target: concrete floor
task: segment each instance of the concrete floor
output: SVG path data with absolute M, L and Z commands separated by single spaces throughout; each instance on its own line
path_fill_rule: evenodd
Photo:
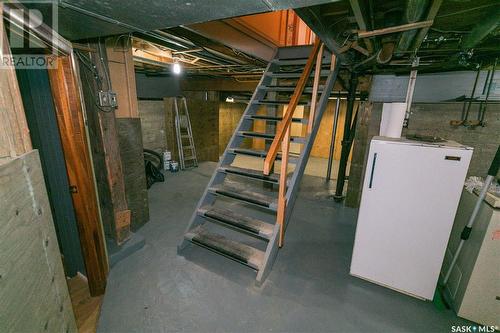
M 332 202 L 330 195 L 333 184 L 327 185 L 319 177 L 305 176 L 282 249 L 266 282 L 259 288 L 254 285 L 255 272 L 244 266 L 195 246 L 189 246 L 181 256 L 177 256 L 176 247 L 182 237 L 189 219 L 215 167 L 215 163 L 202 163 L 199 168 L 189 171 L 166 175 L 166 183 L 154 185 L 150 192 L 151 221 L 139 231 L 146 239 L 146 247 L 116 265 L 111 271 L 98 328 L 98 332 L 362 332 L 450 332 L 452 325 L 463 325 L 468 323 L 456 317 L 452 311 L 440 311 L 431 303 L 418 300 L 350 276 L 349 269 L 357 211 Z

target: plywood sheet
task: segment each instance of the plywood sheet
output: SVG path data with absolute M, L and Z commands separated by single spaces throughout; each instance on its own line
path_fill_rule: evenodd
M 0 247 L 0 318 L 0 332 L 77 332 L 75 321 L 67 287 L 56 235 L 38 154 L 35 150 L 0 166 Z

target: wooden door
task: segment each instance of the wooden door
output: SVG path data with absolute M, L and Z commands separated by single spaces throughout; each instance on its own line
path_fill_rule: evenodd
M 74 69 L 72 56 L 62 56 L 58 58 L 57 68 L 49 70 L 49 77 L 56 110 L 56 114 L 68 172 L 68 177 L 72 191 L 72 198 L 76 213 L 82 248 L 90 291 L 93 296 L 103 294 L 106 286 L 106 280 L 109 270 L 106 253 L 104 235 L 100 218 L 92 165 L 88 145 L 79 88 Z

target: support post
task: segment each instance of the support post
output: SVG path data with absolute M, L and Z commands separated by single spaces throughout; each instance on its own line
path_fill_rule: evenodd
M 336 104 L 335 109 L 333 126 L 332 133 L 330 148 L 329 155 L 328 165 L 326 179 L 327 182 L 331 180 L 331 176 L 333 163 L 334 159 L 335 144 L 335 140 L 337 131 L 339 114 L 340 108 L 340 96 L 338 96 L 336 100 Z
M 341 156 L 338 175 L 337 180 L 336 188 L 336 192 L 334 196 L 334 201 L 338 202 L 342 201 L 343 197 L 343 192 L 344 184 L 346 176 L 346 172 L 348 160 L 351 149 L 352 143 L 352 139 L 350 139 L 351 126 L 353 115 L 354 103 L 355 105 L 356 90 L 358 83 L 358 75 L 354 70 L 351 74 L 349 90 L 348 97 L 347 109 L 345 119 Z

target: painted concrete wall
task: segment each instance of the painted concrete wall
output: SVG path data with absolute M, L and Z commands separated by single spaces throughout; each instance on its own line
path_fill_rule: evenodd
M 138 103 L 139 115 L 141 120 L 142 134 L 142 139 L 144 148 L 151 149 L 159 152 L 163 152 L 167 146 L 165 128 L 165 112 L 163 100 L 157 101 L 148 101 L 140 100 Z
M 463 103 L 450 103 L 442 104 L 418 103 L 413 106 L 408 129 L 402 133 L 413 133 L 415 132 L 426 135 L 435 135 L 467 145 L 474 148 L 474 152 L 468 174 L 478 176 L 485 176 L 500 142 L 500 104 L 493 103 L 489 104 L 485 119 L 486 124 L 485 127 L 466 128 L 465 126 L 454 127 L 450 125 L 450 120 L 456 119 L 460 119 L 463 105 Z M 471 108 L 471 118 L 476 120 L 478 105 L 476 105 Z
M 463 126 L 455 127 L 450 125 L 450 120 L 460 119 L 462 111 L 463 103 L 416 103 L 411 109 L 411 115 L 408 129 L 404 129 L 403 135 L 416 133 L 441 137 L 448 140 L 456 141 L 474 148 L 474 152 L 468 172 L 468 176 L 480 176 L 485 177 L 492 160 L 500 143 L 500 103 L 490 103 L 487 110 L 484 127 L 467 128 Z M 362 122 L 358 123 L 354 148 L 354 158 L 349 177 L 351 183 L 348 186 L 347 204 L 351 207 L 358 207 L 361 190 L 361 183 L 366 167 L 367 149 L 372 138 L 379 133 L 383 103 L 374 103 L 371 111 Z M 471 119 L 476 119 L 478 105 L 471 107 Z
M 161 99 L 167 97 L 171 97 L 176 96 L 181 94 L 180 81 L 175 77 L 161 77 L 147 76 L 143 74 L 137 74 L 136 72 L 135 80 L 136 78 L 137 96 L 140 99 Z
M 417 76 L 417 80 L 415 85 L 414 102 L 429 103 L 447 101 L 463 96 L 470 97 L 473 89 L 476 73 L 471 71 L 462 71 L 460 72 L 454 72 L 427 74 L 421 74 Z M 372 86 L 370 93 L 370 100 L 374 102 L 405 102 L 409 76 L 383 75 L 374 75 Z M 482 71 L 478 80 L 475 97 L 479 96 L 481 101 L 485 99 L 487 90 L 485 84 L 486 83 L 487 71 Z M 497 72 L 493 81 L 490 94 L 490 100 L 500 100 L 500 74 Z

